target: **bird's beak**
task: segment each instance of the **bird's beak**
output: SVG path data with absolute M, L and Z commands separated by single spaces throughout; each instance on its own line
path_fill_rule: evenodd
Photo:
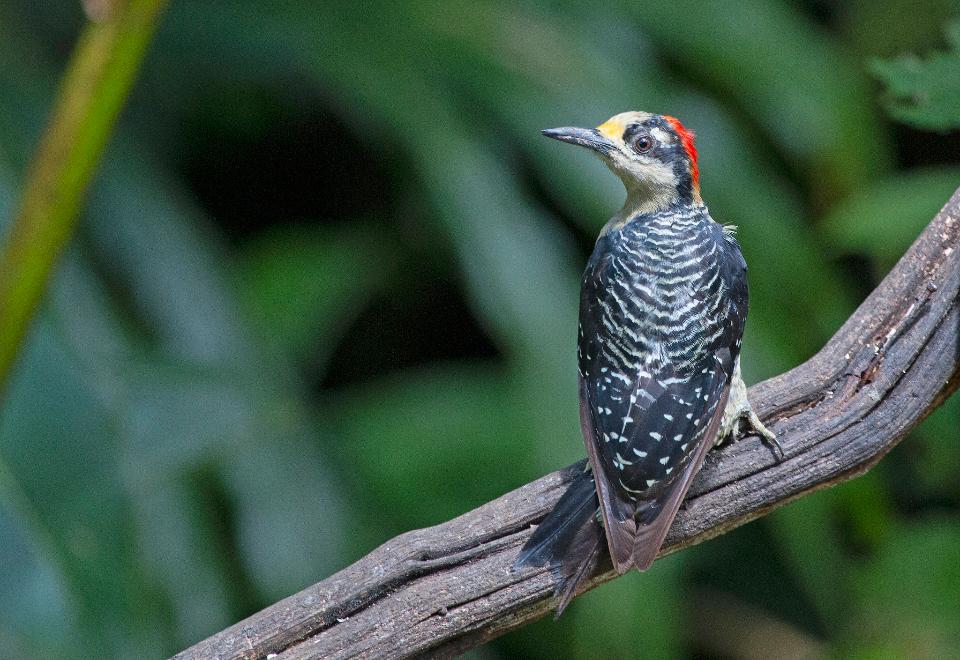
M 562 127 L 558 128 L 546 129 L 541 131 L 543 135 L 561 141 L 587 147 L 603 155 L 608 155 L 615 146 L 607 137 L 595 129 L 589 129 L 573 127 Z

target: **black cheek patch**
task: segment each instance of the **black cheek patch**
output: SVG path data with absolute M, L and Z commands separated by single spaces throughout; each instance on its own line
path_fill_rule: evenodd
M 652 155 L 665 164 L 673 164 L 677 161 L 679 156 L 681 155 L 677 145 L 668 143 L 658 143 L 657 147 L 653 150 Z

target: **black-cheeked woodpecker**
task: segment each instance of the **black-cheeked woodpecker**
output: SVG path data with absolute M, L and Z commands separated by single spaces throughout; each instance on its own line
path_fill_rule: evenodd
M 672 116 L 627 111 L 593 129 L 559 128 L 542 131 L 546 136 L 592 149 L 624 183 L 628 195 L 623 208 L 603 228 L 582 277 L 578 350 L 581 427 L 589 459 L 587 470 L 577 477 L 522 550 L 516 566 L 549 564 L 557 580 L 558 615 L 597 568 L 605 545 L 618 573 L 651 566 L 687 491 L 711 446 L 750 427 L 779 450 L 779 445 L 750 408 L 739 366 L 741 341 L 748 308 L 747 267 L 732 229 L 714 222 L 701 198 L 694 135 Z

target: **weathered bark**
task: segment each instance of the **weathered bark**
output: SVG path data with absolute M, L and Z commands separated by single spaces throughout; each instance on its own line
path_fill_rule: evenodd
M 770 450 L 754 437 L 712 452 L 688 495 L 686 508 L 679 513 L 661 553 L 668 554 L 726 532 L 806 494 L 849 479 L 868 470 L 960 384 L 960 194 L 959 190 L 887 277 L 820 352 L 803 365 L 749 389 L 750 398 L 766 424 L 778 433 L 786 458 L 778 464 Z M 553 507 L 573 472 L 582 469 L 582 462 L 524 486 L 445 524 L 400 535 L 345 569 L 184 651 L 177 658 L 259 658 L 278 653 L 281 658 L 407 657 L 413 654 L 442 657 L 456 654 L 542 616 L 551 609 L 553 583 L 546 568 L 513 572 L 510 567 L 531 529 Z M 615 577 L 608 565 L 591 582 L 592 587 Z

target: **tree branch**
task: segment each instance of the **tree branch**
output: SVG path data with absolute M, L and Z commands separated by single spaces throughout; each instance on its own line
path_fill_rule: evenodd
M 885 279 L 820 352 L 803 365 L 749 389 L 750 398 L 763 419 L 778 435 L 787 455 L 781 463 L 754 437 L 711 452 L 668 536 L 661 555 L 671 553 L 733 529 L 806 494 L 850 479 L 866 471 L 960 385 L 960 194 L 959 190 Z M 259 658 L 278 653 L 281 658 L 404 657 L 415 654 L 447 658 L 544 615 L 551 609 L 553 582 L 547 569 L 510 570 L 533 525 L 549 512 L 582 462 L 528 484 L 445 524 L 400 535 L 345 569 L 182 652 L 177 658 Z M 594 587 L 615 577 L 607 564 L 590 584 Z

